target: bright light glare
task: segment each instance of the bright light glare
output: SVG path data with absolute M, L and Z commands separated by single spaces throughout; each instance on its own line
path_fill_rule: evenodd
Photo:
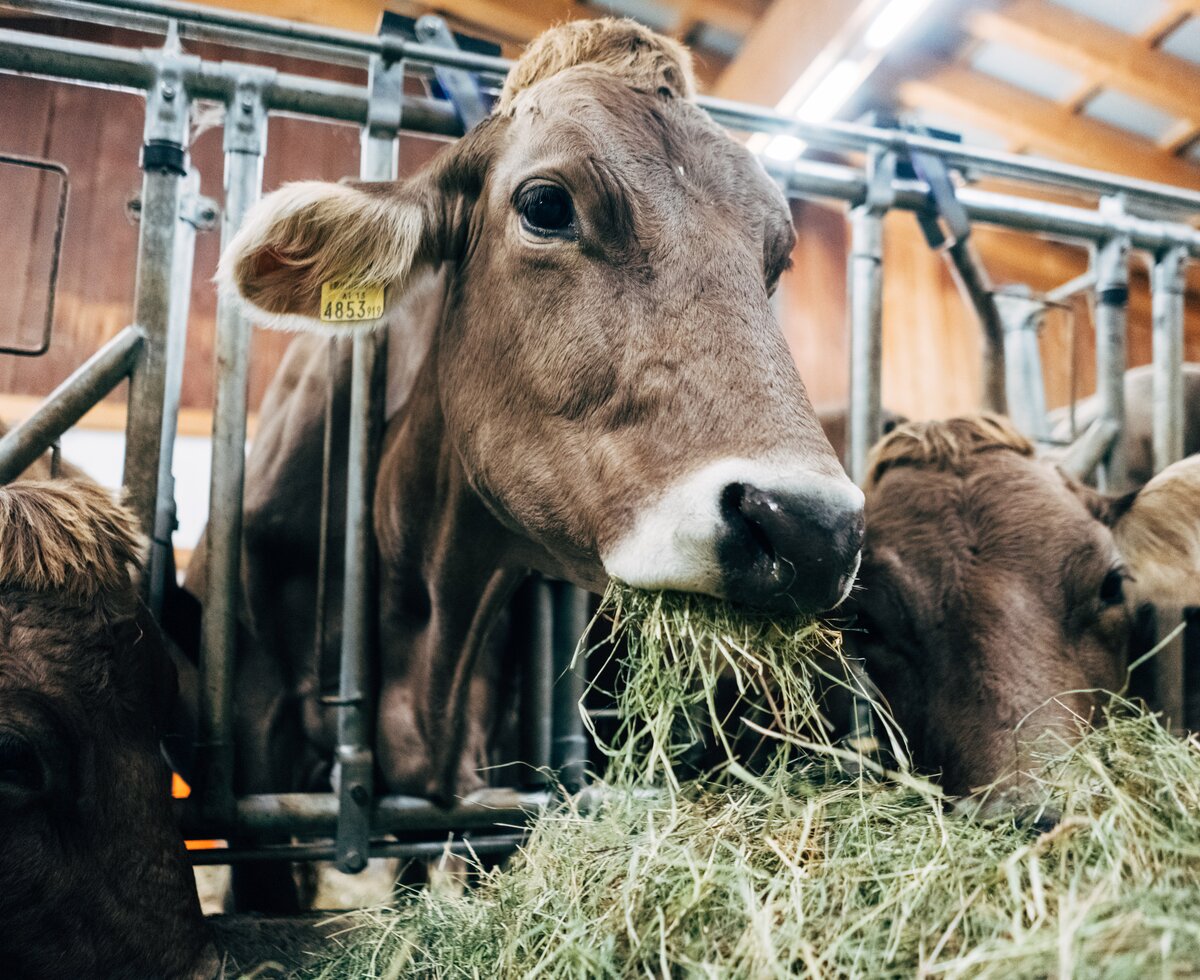
M 786 134 L 779 134 L 770 138 L 762 152 L 768 159 L 778 162 L 785 163 L 796 161 L 806 147 L 805 142 L 793 136 Z
M 932 0 L 892 0 L 877 14 L 863 36 L 863 42 L 869 49 L 878 50 L 887 48 L 895 42 L 911 27 L 930 4 Z
M 860 85 L 863 73 L 860 64 L 850 60 L 842 60 L 835 65 L 814 88 L 795 111 L 797 117 L 811 121 L 822 121 L 832 119 L 840 110 Z

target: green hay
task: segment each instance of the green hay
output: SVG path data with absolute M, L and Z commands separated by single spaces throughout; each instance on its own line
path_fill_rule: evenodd
M 1153 717 L 1126 710 L 1045 761 L 1039 787 L 1063 815 L 1056 829 L 1039 835 L 1005 820 L 988 824 L 948 813 L 936 790 L 913 777 L 855 778 L 819 757 L 786 756 L 757 776 L 731 764 L 716 778 L 681 780 L 667 774 L 704 730 L 703 719 L 729 721 L 695 692 L 728 670 L 745 679 L 747 694 L 775 691 L 776 744 L 807 747 L 821 706 L 794 685 L 805 671 L 825 673 L 823 648 L 811 627 L 782 630 L 784 637 L 802 637 L 782 655 L 765 653 L 728 618 L 705 621 L 691 601 L 636 597 L 617 596 L 617 622 L 635 623 L 645 646 L 631 644 L 620 705 L 623 737 L 643 750 L 611 746 L 614 779 L 657 777 L 660 789 L 630 793 L 630 783 L 611 784 L 601 804 L 585 811 L 569 802 L 540 819 L 519 856 L 506 869 L 481 874 L 481 884 L 460 895 L 408 894 L 396 907 L 363 914 L 375 929 L 373 941 L 349 943 L 309 974 L 318 978 L 436 978 L 831 977 L 1085 977 L 1200 976 L 1200 744 L 1171 737 Z M 667 667 L 653 661 L 656 650 L 667 654 Z

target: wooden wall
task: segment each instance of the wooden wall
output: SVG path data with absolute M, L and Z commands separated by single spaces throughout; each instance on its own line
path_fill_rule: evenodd
M 126 204 L 141 186 L 137 161 L 143 122 L 143 99 L 130 94 L 0 74 L 0 150 L 59 160 L 71 171 L 71 196 L 51 353 L 37 360 L 0 355 L 0 394 L 43 395 L 131 319 L 137 227 L 126 216 Z M 977 328 L 941 261 L 924 244 L 910 214 L 890 215 L 886 228 L 884 356 L 884 401 L 889 407 L 920 418 L 968 410 L 979 405 Z M 797 202 L 793 209 L 799 234 L 793 268 L 781 285 L 784 328 L 814 402 L 834 403 L 846 400 L 847 364 L 845 280 L 846 232 L 843 211 L 837 207 Z M 358 129 L 287 117 L 271 117 L 264 184 L 269 191 L 287 180 L 355 175 L 358 167 Z M 35 229 L 35 198 L 18 180 L 0 181 L 0 204 L 6 217 L 0 232 L 0 263 L 12 273 L 7 290 L 0 290 L 0 336 L 8 339 L 23 321 L 21 310 L 36 307 L 33 279 L 27 271 L 32 241 L 45 233 Z M 980 228 L 976 241 L 996 282 L 1020 281 L 1045 290 L 1085 269 L 1083 252 L 1034 238 Z M 211 405 L 214 292 L 211 282 L 218 256 L 218 233 L 199 235 L 182 404 L 199 412 Z M 1065 403 L 1070 392 L 1066 319 L 1055 317 L 1043 339 L 1050 404 Z M 198 45 L 195 51 L 207 58 L 243 58 L 297 72 L 363 83 L 361 71 Z M 202 174 L 202 191 L 221 200 L 221 129 L 199 132 L 191 147 L 192 161 Z M 289 337 L 260 330 L 254 337 L 251 404 L 257 406 Z M 1145 274 L 1134 278 L 1129 345 L 1131 364 L 1149 361 L 1150 316 Z M 1077 354 L 1080 392 L 1093 388 L 1091 324 L 1080 317 Z M 409 173 L 437 151 L 438 142 L 413 138 L 402 141 L 402 169 Z M 108 29 L 74 26 L 70 29 L 91 40 L 137 45 L 154 41 Z M 1193 311 L 1188 328 L 1188 355 L 1200 360 L 1200 323 Z

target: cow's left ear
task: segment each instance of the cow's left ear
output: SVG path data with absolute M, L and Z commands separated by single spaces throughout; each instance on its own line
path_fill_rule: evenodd
M 464 221 L 464 199 L 479 191 L 486 155 L 488 122 L 483 124 L 414 177 L 402 182 L 295 182 L 267 195 L 250 210 L 236 236 L 222 254 L 216 279 L 223 294 L 237 295 L 255 323 L 279 329 L 323 332 L 378 327 L 386 321 L 385 310 L 399 302 L 411 282 L 424 271 L 450 257 Z
M 1130 592 L 1141 602 L 1157 602 L 1181 606 L 1200 605 L 1200 458 L 1200 453 L 1180 461 L 1167 468 L 1136 493 L 1110 501 L 1106 516 L 1113 529 L 1118 547 L 1131 575 Z

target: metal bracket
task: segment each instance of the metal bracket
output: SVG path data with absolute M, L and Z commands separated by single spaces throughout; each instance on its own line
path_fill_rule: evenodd
M 201 63 L 199 57 L 185 55 L 179 50 L 177 37 L 172 45 L 170 36 L 163 49 L 145 49 L 145 57 L 154 70 L 155 80 L 148 90 L 141 164 L 143 170 L 157 170 L 185 175 L 188 169 L 188 141 L 190 102 L 185 83 L 188 74 L 198 74 Z
M 404 61 L 388 62 L 379 57 L 372 57 L 369 66 L 367 122 L 366 132 L 371 138 L 394 139 L 401 126 L 404 100 L 403 84 L 404 80 Z
M 188 191 L 181 197 L 179 218 L 189 224 L 198 232 L 211 231 L 216 225 L 220 215 L 219 207 L 216 201 L 199 193 Z
M 277 74 L 275 70 L 239 66 L 239 73 L 236 80 L 233 95 L 226 108 L 223 147 L 225 153 L 243 153 L 262 156 L 264 151 L 267 116 L 264 93 L 271 85 Z
M 468 71 L 440 66 L 434 66 L 435 77 L 453 104 L 465 131 L 469 130 L 482 121 L 490 114 L 476 77 Z M 419 41 L 430 46 L 458 50 L 458 45 L 444 20 L 434 14 L 426 14 L 416 20 L 415 31 Z
M 897 158 L 894 151 L 876 148 L 868 154 L 866 162 L 866 194 L 861 206 L 873 215 L 883 215 L 894 206 L 896 195 L 895 184 L 897 164 Z

